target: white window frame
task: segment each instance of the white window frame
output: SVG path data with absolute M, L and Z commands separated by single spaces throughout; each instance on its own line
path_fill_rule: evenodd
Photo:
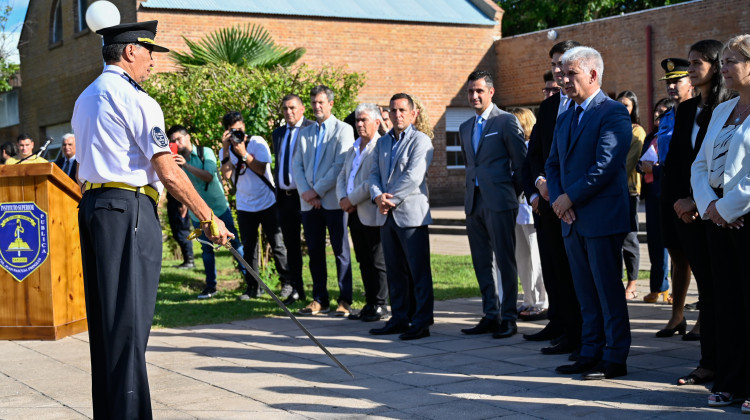
M 461 124 L 475 115 L 475 111 L 470 108 L 446 108 L 445 116 L 446 126 L 446 162 L 449 160 L 447 158 L 449 153 L 462 153 L 461 145 L 447 145 L 448 132 L 457 133 Z M 465 165 L 449 165 L 446 163 L 446 169 L 465 169 Z

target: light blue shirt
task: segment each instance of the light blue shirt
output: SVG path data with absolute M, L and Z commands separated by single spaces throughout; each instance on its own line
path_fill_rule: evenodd
M 323 149 L 322 144 L 325 137 L 326 127 L 326 122 L 331 120 L 330 116 L 327 120 L 322 123 L 319 123 L 317 127 L 317 137 L 315 145 L 315 157 L 313 169 L 313 181 L 315 177 L 319 163 L 320 155 L 321 150 Z

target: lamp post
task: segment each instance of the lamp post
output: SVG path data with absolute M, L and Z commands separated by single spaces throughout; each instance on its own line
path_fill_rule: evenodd
M 99 0 L 91 4 L 88 8 L 85 16 L 86 22 L 91 31 L 95 32 L 103 28 L 118 25 L 121 19 L 119 11 L 113 3 L 105 0 Z M 106 67 L 106 63 L 103 61 L 103 67 Z M 102 47 L 104 44 L 103 37 L 102 39 Z

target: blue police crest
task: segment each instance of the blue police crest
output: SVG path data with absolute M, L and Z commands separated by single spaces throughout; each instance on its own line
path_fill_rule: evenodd
M 168 146 L 169 142 L 167 137 L 164 131 L 158 126 L 154 126 L 151 130 L 150 134 L 151 134 L 152 138 L 156 145 L 163 148 Z
M 21 282 L 40 266 L 47 259 L 49 250 L 48 229 L 48 222 L 47 213 L 42 210 L 33 202 L 0 203 L 0 266 L 10 273 L 17 281 Z

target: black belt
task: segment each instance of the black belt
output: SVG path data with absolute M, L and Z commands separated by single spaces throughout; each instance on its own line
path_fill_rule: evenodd
M 297 190 L 295 189 L 289 189 L 291 190 L 283 189 L 279 188 L 280 195 L 282 193 L 287 196 L 293 196 L 298 195 Z

